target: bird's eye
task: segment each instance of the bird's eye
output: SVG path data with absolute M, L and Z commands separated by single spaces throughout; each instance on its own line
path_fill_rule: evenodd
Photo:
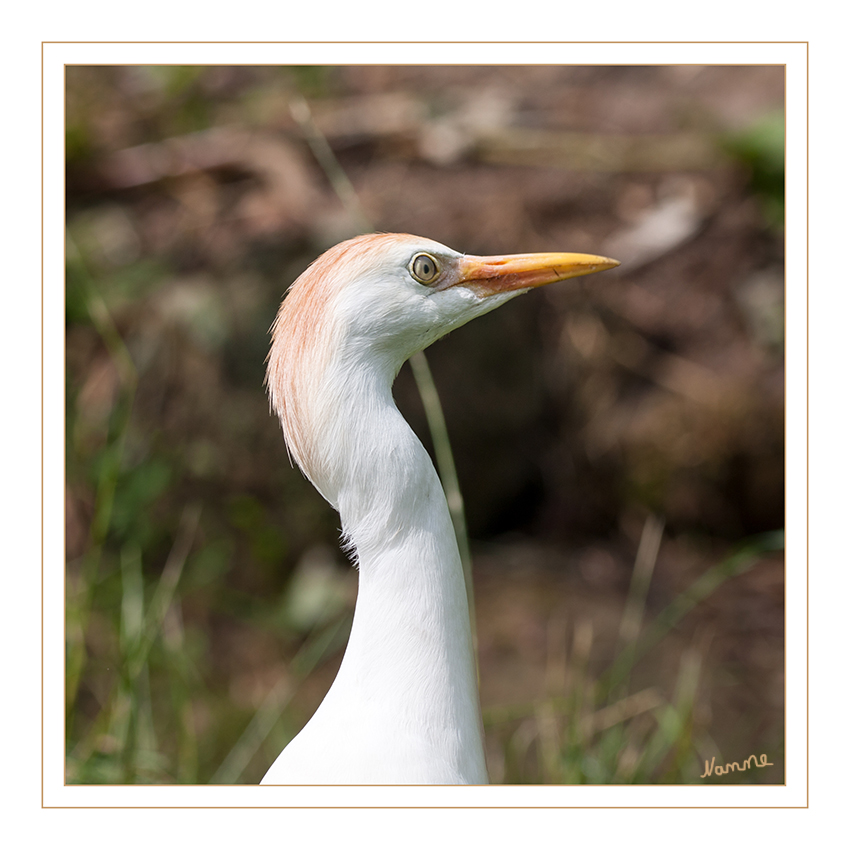
M 422 284 L 431 284 L 438 276 L 440 272 L 440 268 L 436 259 L 431 255 L 424 253 L 419 253 L 413 257 L 409 265 L 409 269 L 413 277 Z

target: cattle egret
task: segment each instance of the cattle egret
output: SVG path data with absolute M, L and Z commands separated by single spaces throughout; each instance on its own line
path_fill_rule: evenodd
M 619 262 L 603 257 L 566 252 L 482 257 L 464 255 L 431 240 L 403 234 L 371 234 L 340 243 L 318 258 L 291 287 L 274 322 L 266 377 L 271 403 L 280 419 L 289 452 L 308 479 L 340 514 L 344 543 L 360 570 L 358 595 L 349 641 L 336 679 L 313 717 L 273 763 L 262 784 L 487 784 L 483 734 L 467 600 L 460 556 L 445 496 L 429 456 L 395 406 L 391 386 L 404 361 L 440 337 L 534 287 L 611 268 Z

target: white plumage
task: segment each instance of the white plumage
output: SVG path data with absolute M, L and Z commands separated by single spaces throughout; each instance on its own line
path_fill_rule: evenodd
M 466 592 L 458 549 L 443 491 L 429 456 L 398 411 L 392 396 L 392 382 L 406 359 L 450 331 L 536 286 L 613 267 L 617 261 L 581 254 L 539 254 L 498 257 L 468 257 L 430 240 L 399 234 L 377 234 L 350 239 L 326 252 L 292 286 L 274 323 L 267 379 L 272 406 L 280 417 L 290 454 L 321 494 L 340 513 L 344 537 L 359 566 L 359 592 L 350 638 L 338 675 L 317 712 L 267 771 L 262 784 L 483 784 L 488 781 Z

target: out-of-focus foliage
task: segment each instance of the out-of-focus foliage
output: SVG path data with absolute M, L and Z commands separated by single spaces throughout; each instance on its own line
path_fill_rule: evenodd
M 779 227 L 784 226 L 785 191 L 785 112 L 777 110 L 761 117 L 754 123 L 743 130 L 729 135 L 726 140 L 726 148 L 749 168 L 752 187 L 762 201 L 765 215 L 772 225 Z

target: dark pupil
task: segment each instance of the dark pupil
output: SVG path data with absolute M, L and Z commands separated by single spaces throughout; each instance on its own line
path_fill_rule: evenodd
M 418 276 L 423 279 L 428 279 L 434 274 L 434 267 L 428 258 L 424 257 L 420 257 L 416 259 L 415 270 Z

